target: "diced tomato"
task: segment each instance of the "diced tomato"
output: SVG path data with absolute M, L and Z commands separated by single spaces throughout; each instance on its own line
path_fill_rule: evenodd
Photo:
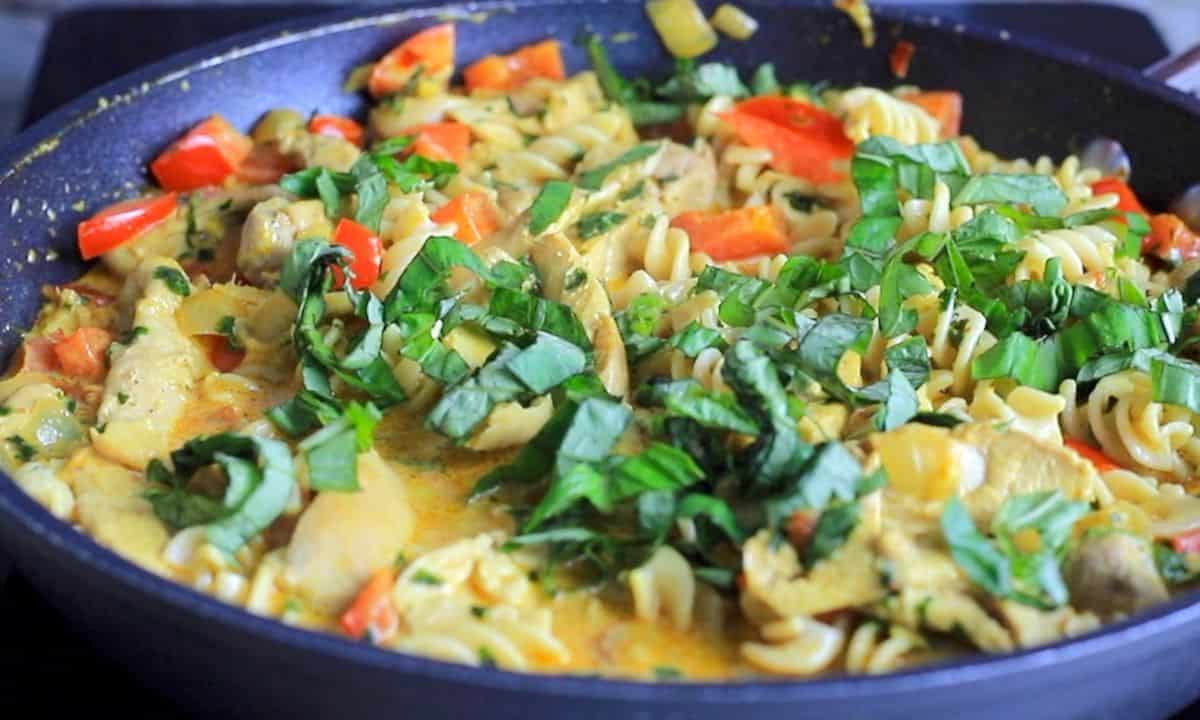
M 691 211 L 680 214 L 672 220 L 672 226 L 682 228 L 688 233 L 693 251 L 703 253 L 718 261 L 736 260 L 759 255 L 771 255 L 787 251 L 789 245 L 785 218 L 781 210 L 774 206 L 756 206 L 718 212 Z
M 243 348 L 235 348 L 227 336 L 215 334 L 207 334 L 198 336 L 203 344 L 207 356 L 211 364 L 220 372 L 232 372 L 244 361 L 247 351 Z
M 310 133 L 340 137 L 359 147 L 363 146 L 365 135 L 364 127 L 349 117 L 337 115 L 316 115 L 309 122 L 308 129 Z
M 1122 469 L 1121 466 L 1108 457 L 1104 452 L 1085 443 L 1077 440 L 1068 438 L 1064 440 L 1064 444 L 1073 450 L 1085 459 L 1092 463 L 1098 472 L 1104 473 L 1113 470 Z
M 1196 528 L 1185 532 L 1172 538 L 1172 546 L 1175 551 L 1179 553 L 1196 553 L 1200 552 L 1200 528 Z
M 1125 212 L 1134 212 L 1149 216 L 1150 214 L 1142 204 L 1134 192 L 1126 182 L 1116 177 L 1106 177 L 1090 185 L 1094 196 L 1106 194 L 1116 194 L 1119 199 L 1115 209 Z
M 533 78 L 540 77 L 556 80 L 565 79 L 565 70 L 559 43 L 555 40 L 546 40 L 541 42 L 525 46 L 507 56 L 488 55 L 465 69 L 464 78 L 468 90 L 485 89 L 504 91 L 517 89 Z
M 1143 253 L 1155 255 L 1172 263 L 1179 263 L 1200 256 L 1200 236 L 1191 230 L 1178 216 L 1168 213 L 1162 213 L 1150 217 L 1150 232 L 1143 240 Z
M 454 198 L 431 215 L 431 219 L 438 223 L 445 224 L 452 223 L 456 225 L 455 238 L 468 245 L 473 245 L 497 230 L 500 224 L 498 212 L 490 197 L 481 191 L 469 191 Z
M 418 125 L 405 129 L 401 134 L 412 136 L 414 141 L 409 147 L 409 152 L 434 160 L 461 163 L 467 156 L 471 138 L 470 128 L 464 124 L 453 122 L 441 122 Z
M 391 601 L 391 592 L 396 581 L 395 572 L 388 568 L 377 571 L 363 587 L 340 618 L 340 626 L 347 635 L 356 639 L 366 638 L 376 643 L 384 641 L 397 631 L 399 623 L 398 614 Z
M 905 96 L 905 100 L 921 107 L 940 123 L 943 138 L 957 137 L 960 133 L 963 113 L 963 99 L 960 93 L 953 91 L 927 91 Z
M 379 237 L 367 228 L 351 220 L 343 218 L 336 227 L 333 240 L 335 244 L 340 245 L 350 250 L 354 257 L 348 267 L 354 276 L 352 285 L 355 289 L 362 290 L 373 284 L 379 278 L 382 255 L 382 245 Z M 339 267 L 333 267 L 335 287 L 343 287 L 345 277 Z
M 908 72 L 911 61 L 916 51 L 916 47 L 913 43 L 903 40 L 899 40 L 893 47 L 889 55 L 889 62 L 891 70 L 894 76 L 902 79 L 907 77 Z
M 720 116 L 734 131 L 742 143 L 755 147 L 766 148 L 772 152 L 771 166 L 783 172 L 805 178 L 815 183 L 835 182 L 844 178 L 846 173 L 835 167 L 835 162 L 849 159 L 854 154 L 854 144 L 845 134 L 842 122 L 835 116 L 810 104 L 798 100 L 776 96 L 761 96 L 741 102 Z
M 388 53 L 375 64 L 369 77 L 367 87 L 373 97 L 379 98 L 401 91 L 409 82 L 418 68 L 427 76 L 436 74 L 453 67 L 455 54 L 455 26 L 448 23 L 429 28 L 412 36 Z
M 294 164 L 288 156 L 279 151 L 276 147 L 269 145 L 255 145 L 250 152 L 236 170 L 236 176 L 245 183 L 256 185 L 271 184 L 277 182 L 282 176 L 295 170 Z
M 220 185 L 243 163 L 253 146 L 252 140 L 232 127 L 225 119 L 215 114 L 199 124 L 180 139 L 173 143 L 151 163 L 150 169 L 162 188 L 174 191 L 188 191 L 204 187 Z
M 139 198 L 118 203 L 105 208 L 87 220 L 80 222 L 77 228 L 78 244 L 82 259 L 93 259 L 127 242 L 171 216 L 179 205 L 177 193 L 166 194 Z
M 106 353 L 113 340 L 113 334 L 104 329 L 95 327 L 81 327 L 71 334 L 56 342 L 53 348 L 59 366 L 64 374 L 84 379 L 95 380 L 102 378 L 106 370 Z

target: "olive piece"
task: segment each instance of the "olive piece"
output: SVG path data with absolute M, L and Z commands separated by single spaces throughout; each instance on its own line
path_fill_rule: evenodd
M 1192 230 L 1200 231 L 1200 182 L 1189 187 L 1171 203 L 1169 210 L 1176 215 Z
M 1081 167 L 1098 169 L 1105 177 L 1112 176 L 1124 180 L 1128 180 L 1132 171 L 1131 163 L 1128 155 L 1122 145 L 1115 140 L 1103 137 L 1098 137 L 1089 142 L 1079 154 Z
M 277 108 L 266 113 L 253 129 L 252 138 L 259 143 L 278 142 L 286 135 L 305 126 L 305 118 L 298 112 L 288 108 Z

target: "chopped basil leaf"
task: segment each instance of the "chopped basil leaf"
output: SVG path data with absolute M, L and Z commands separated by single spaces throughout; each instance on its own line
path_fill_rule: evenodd
M 171 292 L 182 297 L 186 297 L 190 295 L 191 291 L 191 284 L 186 275 L 179 269 L 166 266 L 158 266 L 153 273 L 153 278 L 162 281 Z
M 628 217 L 624 213 L 610 211 L 603 211 L 584 216 L 577 224 L 579 236 L 583 239 L 589 239 L 607 232 L 621 224 Z
M 529 230 L 532 235 L 539 235 L 546 231 L 561 215 L 566 208 L 572 196 L 573 186 L 566 181 L 551 180 L 544 185 L 529 210 Z
M 591 169 L 581 174 L 579 178 L 579 187 L 588 190 L 599 190 L 607 176 L 615 170 L 623 166 L 651 157 L 659 151 L 660 145 L 652 143 L 646 143 L 634 147 L 613 160 Z

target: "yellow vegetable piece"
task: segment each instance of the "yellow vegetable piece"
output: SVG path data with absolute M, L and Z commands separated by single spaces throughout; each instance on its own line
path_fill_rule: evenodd
M 877 451 L 888 476 L 890 486 L 921 500 L 944 500 L 957 493 L 964 473 L 975 465 L 969 462 L 970 447 L 952 438 L 946 429 L 919 424 L 909 424 L 892 431 L 871 435 L 871 444 Z
M 719 31 L 734 39 L 743 41 L 748 39 L 758 30 L 758 22 L 743 10 L 733 4 L 725 3 L 718 7 L 711 19 L 711 25 Z
M 716 33 L 709 24 L 703 13 L 693 0 L 650 0 L 646 5 L 646 12 L 667 49 L 673 56 L 681 58 L 694 58 L 712 49 L 717 43 Z
M 875 42 L 875 31 L 869 6 L 865 0 L 834 0 L 834 6 L 848 15 L 860 31 L 864 47 L 872 47 Z

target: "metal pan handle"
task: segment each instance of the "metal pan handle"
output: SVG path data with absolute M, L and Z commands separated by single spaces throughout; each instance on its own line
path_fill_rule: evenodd
M 1200 44 L 1185 51 L 1168 57 L 1152 65 L 1143 71 L 1146 76 L 1164 83 L 1182 91 L 1195 94 L 1200 92 Z

